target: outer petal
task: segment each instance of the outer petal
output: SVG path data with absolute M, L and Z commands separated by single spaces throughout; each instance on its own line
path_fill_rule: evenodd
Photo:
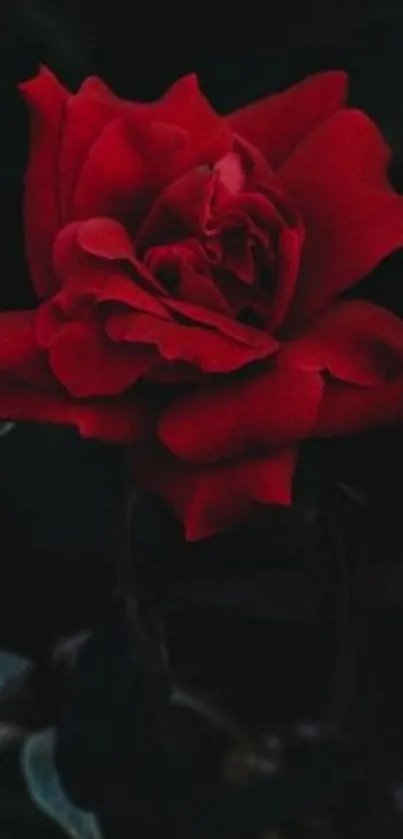
M 237 457 L 259 451 L 267 451 L 275 447 L 289 445 L 307 436 L 315 425 L 323 387 L 322 380 L 318 374 L 288 370 L 263 373 L 251 379 L 200 390 L 193 396 L 185 397 L 173 403 L 161 417 L 158 430 L 160 439 L 176 456 L 192 462 L 209 463 L 226 458 Z
M 77 218 L 85 218 L 95 215 L 102 215 L 128 218 L 132 224 L 142 218 L 150 200 L 163 188 L 172 181 L 182 176 L 189 167 L 197 164 L 188 134 L 180 127 L 164 123 L 150 122 L 150 113 L 134 108 L 110 121 L 93 145 L 82 169 L 75 194 L 74 209 Z
M 353 434 L 369 429 L 397 424 L 403 420 L 403 374 L 390 381 L 382 383 L 370 388 L 362 388 L 340 383 L 330 383 L 326 386 L 316 424 L 311 436 L 316 437 L 328 437 L 341 434 Z
M 292 480 L 296 462 L 296 451 L 285 449 L 270 456 L 225 463 L 202 469 L 186 466 L 178 461 L 161 458 L 146 461 L 143 470 L 137 466 L 137 477 L 141 486 L 158 494 L 168 503 L 184 524 L 187 540 L 192 541 L 207 537 L 240 524 L 258 505 L 287 505 L 291 503 Z
M 223 157 L 231 149 L 232 139 L 232 132 L 229 128 L 226 121 L 215 112 L 199 89 L 196 75 L 192 74 L 177 81 L 159 101 L 150 106 L 154 119 L 162 123 L 170 123 L 186 130 L 189 134 L 192 146 L 200 164 L 211 164 Z
M 80 173 L 93 144 L 97 139 L 111 119 L 123 109 L 127 109 L 126 104 L 113 95 L 99 79 L 89 78 L 83 84 L 76 95 L 71 95 L 66 105 L 63 134 L 60 145 L 59 164 L 60 191 L 64 222 L 70 222 L 73 218 L 73 200 Z
M 106 328 L 108 336 L 114 341 L 120 343 L 151 345 L 156 348 L 162 360 L 169 362 L 183 361 L 206 373 L 229 373 L 242 368 L 254 361 L 266 358 L 274 352 L 276 343 L 262 332 L 262 340 L 252 339 L 249 343 L 244 340 L 226 336 L 224 330 L 207 328 L 199 323 L 187 325 L 154 317 L 147 314 L 139 314 L 134 312 L 108 316 Z
M 94 320 L 68 323 L 61 329 L 49 350 L 49 363 L 54 374 L 58 381 L 63 384 L 72 396 L 78 398 L 113 396 L 120 394 L 159 362 L 159 355 L 152 347 L 139 343 L 132 345 L 114 343 L 107 338 L 102 320 Z
M 52 267 L 52 248 L 54 238 L 61 224 L 61 208 L 58 178 L 58 158 L 66 107 L 70 95 L 59 83 L 51 72 L 43 68 L 38 77 L 19 86 L 31 110 L 31 144 L 29 162 L 26 180 L 25 204 L 26 246 L 28 261 L 35 290 L 39 297 L 51 296 L 57 286 Z
M 144 436 L 147 424 L 147 416 L 144 407 L 139 403 L 121 400 L 88 402 L 75 400 L 58 390 L 43 390 L 24 383 L 11 380 L 0 375 L 0 418 L 20 422 L 30 422 L 53 423 L 61 425 L 71 425 L 77 427 L 83 436 L 113 443 L 131 443 Z
M 34 328 L 34 313 L 30 311 L 19 311 L 0 314 L 0 368 L 1 374 L 44 387 L 52 381 L 52 377 L 46 363 L 46 359 L 39 347 L 36 338 Z
M 277 357 L 277 364 L 284 368 L 320 372 L 326 370 L 337 379 L 359 385 L 371 385 L 379 382 L 400 370 L 403 371 L 403 321 L 392 313 L 369 302 L 361 301 L 352 301 L 335 304 L 322 314 L 311 319 L 306 325 L 306 332 L 299 337 L 283 345 Z
M 232 129 L 258 148 L 274 168 L 284 162 L 303 140 L 319 125 L 324 122 L 336 111 L 343 107 L 346 98 L 348 79 L 345 73 L 334 71 L 312 76 L 281 93 L 263 99 L 229 115 L 227 119 Z
M 394 192 L 387 179 L 387 168 L 390 157 L 390 151 L 376 127 L 363 113 L 351 110 L 337 113 L 308 137 L 281 169 L 279 174 L 285 188 L 296 202 L 305 224 L 306 236 L 301 272 L 287 320 L 289 326 L 300 322 L 329 304 L 337 295 L 354 285 L 376 267 L 378 263 L 399 247 L 403 247 L 403 199 Z
M 122 218 L 134 211 L 137 192 L 144 187 L 146 174 L 142 156 L 131 139 L 128 120 L 123 116 L 119 116 L 109 122 L 92 145 L 78 179 L 74 197 L 73 212 L 74 218 L 85 219 L 94 216 L 109 216 Z

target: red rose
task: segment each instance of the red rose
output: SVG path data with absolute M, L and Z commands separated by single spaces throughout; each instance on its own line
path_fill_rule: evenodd
M 386 176 L 390 153 L 375 126 L 364 114 L 344 107 L 346 80 L 342 73 L 325 73 L 226 118 L 217 115 L 199 91 L 194 76 L 179 81 L 155 104 L 138 104 L 118 99 L 97 79 L 88 79 L 75 96 L 68 93 L 47 70 L 21 87 L 32 112 L 32 146 L 26 184 L 26 245 L 32 278 L 39 302 L 36 311 L 0 315 L 0 417 L 74 423 L 86 434 L 112 440 L 159 439 L 148 451 L 140 480 L 165 496 L 185 521 L 188 537 L 196 538 L 232 525 L 259 503 L 288 503 L 298 442 L 307 437 L 347 432 L 403 418 L 403 323 L 392 314 L 370 303 L 346 302 L 341 296 L 403 242 L 403 200 L 392 191 Z M 171 392 L 168 383 L 180 382 L 187 393 L 179 399 L 172 394 L 165 412 L 151 422 L 141 382 L 149 381 L 149 410 L 155 415 L 155 390 L 164 382 L 164 401 Z

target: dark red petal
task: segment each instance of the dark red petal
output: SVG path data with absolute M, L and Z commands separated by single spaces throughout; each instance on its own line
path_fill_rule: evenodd
M 117 107 L 128 107 L 128 103 L 113 93 L 103 80 L 96 76 L 91 76 L 86 78 L 80 87 L 77 96 L 86 101 L 92 101 L 96 100 L 109 105 Z
M 74 218 L 73 206 L 75 191 L 82 168 L 91 149 L 109 121 L 114 118 L 119 111 L 119 107 L 124 108 L 125 104 L 112 94 L 100 80 L 95 78 L 86 80 L 76 95 L 70 97 L 67 103 L 65 114 L 64 127 L 60 145 L 59 166 L 60 189 L 64 221 L 70 221 Z
M 146 261 L 147 267 L 153 275 L 158 277 L 162 287 L 175 294 L 183 301 L 216 311 L 228 316 L 231 312 L 211 272 L 210 267 L 200 242 L 195 239 L 189 239 L 177 244 L 156 246 L 148 251 Z
M 99 439 L 105 442 L 118 443 L 131 443 L 139 440 L 145 435 L 147 424 L 147 412 L 141 403 L 127 400 L 99 401 L 88 402 L 76 400 L 59 391 L 43 390 L 21 382 L 12 381 L 0 376 L 0 417 L 5 420 L 11 420 L 17 422 L 30 422 L 53 423 L 66 426 L 71 425 L 78 428 L 83 437 Z
M 132 126 L 132 140 L 140 149 L 146 166 L 148 190 L 153 198 L 156 194 L 168 184 L 182 177 L 185 172 L 197 165 L 197 160 L 188 133 L 178 126 L 157 121 L 153 122 L 133 121 Z
M 189 236 L 195 235 L 199 236 L 205 234 L 210 214 L 215 179 L 210 170 L 199 168 L 188 172 L 182 177 L 167 186 L 155 202 L 150 212 L 146 217 L 136 236 L 136 247 L 139 252 L 145 252 L 149 245 L 170 243 Z
M 306 437 L 315 425 L 323 388 L 322 378 L 317 374 L 289 370 L 268 372 L 243 381 L 214 386 L 178 400 L 167 409 L 159 421 L 158 434 L 162 442 L 178 457 L 197 463 L 211 463 L 219 460 L 288 445 Z
M 127 296 L 129 284 L 133 286 L 133 295 L 137 287 L 136 298 L 143 292 L 142 298 L 145 308 L 163 316 L 163 309 L 154 295 L 163 296 L 163 289 L 147 268 L 135 258 L 131 241 L 124 227 L 112 219 L 96 218 L 81 222 L 74 222 L 64 228 L 56 238 L 54 248 L 54 262 L 55 270 L 66 297 L 79 299 L 93 293 L 109 289 L 117 276 L 124 278 Z M 148 293 L 148 289 L 153 292 L 154 296 Z
M 220 464 L 206 468 L 189 467 L 177 461 L 164 458 L 146 461 L 144 472 L 139 474 L 140 484 L 160 495 L 171 507 L 178 517 L 183 521 L 187 540 L 196 541 L 237 526 L 260 505 L 287 505 L 291 504 L 292 481 L 296 460 L 296 451 L 286 449 L 264 457 Z
M 177 300 L 168 299 L 163 301 L 166 308 L 180 316 L 183 321 L 213 328 L 237 342 L 250 346 L 260 352 L 256 357 L 267 357 L 273 353 L 278 348 L 278 342 L 271 336 L 259 329 L 253 327 L 247 326 L 216 311 L 211 311 L 191 303 Z
M 70 394 L 77 398 L 86 398 L 96 396 L 110 396 L 120 394 L 147 372 L 154 364 L 159 362 L 158 354 L 151 347 L 138 344 L 134 347 L 115 343 L 109 340 L 104 331 L 102 323 L 95 320 L 83 322 L 72 322 L 66 325 L 51 345 L 49 351 L 49 362 L 53 372 L 60 383 L 64 385 Z
M 225 120 L 216 113 L 198 87 L 197 77 L 193 74 L 183 78 L 176 82 L 159 101 L 151 106 L 153 119 L 179 126 L 188 132 L 199 163 L 210 164 L 218 160 L 231 150 L 232 138 L 232 133 Z
M 135 208 L 136 194 L 144 187 L 146 175 L 143 159 L 131 138 L 128 118 L 121 116 L 110 121 L 92 145 L 82 168 L 75 193 L 73 212 L 75 217 L 81 219 L 106 216 L 123 218 L 132 213 Z
M 344 72 L 331 71 L 310 77 L 283 92 L 263 99 L 229 115 L 227 119 L 232 129 L 261 150 L 271 165 L 275 167 L 283 163 L 301 142 L 319 125 L 344 105 L 347 93 L 348 78 Z
M 117 221 L 110 218 L 95 217 L 83 222 L 77 229 L 77 242 L 83 249 L 92 254 L 101 258 L 111 260 L 126 260 L 133 263 L 134 259 L 133 245 L 127 231 L 124 226 Z
M 306 325 L 306 333 L 292 341 L 283 344 L 276 360 L 279 366 L 301 370 L 328 371 L 336 378 L 351 383 L 365 386 L 374 384 L 403 369 L 403 321 L 389 311 L 366 301 L 346 301 L 333 305 L 323 313 L 311 319 Z
M 394 192 L 387 179 L 387 169 L 390 158 L 390 151 L 375 125 L 362 113 L 350 110 L 337 113 L 311 135 L 288 160 L 279 173 L 285 187 L 296 202 L 305 224 L 306 236 L 301 272 L 287 321 L 291 324 L 297 323 L 325 307 L 339 294 L 354 285 L 373 270 L 379 262 L 396 249 L 403 246 L 403 199 Z
M 318 437 L 328 437 L 341 434 L 353 434 L 369 429 L 400 423 L 403 419 L 403 374 L 389 382 L 384 382 L 369 388 L 364 388 L 340 383 L 328 383 L 324 390 L 323 398 L 316 425 L 311 436 Z
M 50 297 L 57 287 L 52 265 L 52 250 L 54 237 L 62 223 L 59 187 L 58 166 L 59 152 L 66 107 L 69 97 L 68 91 L 59 83 L 51 72 L 43 68 L 35 78 L 19 86 L 31 110 L 31 139 L 29 161 L 25 185 L 25 218 L 27 258 L 35 290 L 39 297 Z
M 35 337 L 38 346 L 43 350 L 48 350 L 59 334 L 65 327 L 69 320 L 58 303 L 59 294 L 50 301 L 45 302 L 36 310 L 34 323 Z
M 275 350 L 274 341 L 268 337 L 266 342 L 248 344 L 229 338 L 219 330 L 207 329 L 199 325 L 184 325 L 159 319 L 145 314 L 128 313 L 109 316 L 107 323 L 107 332 L 112 341 L 147 344 L 155 346 L 163 360 L 170 362 L 184 361 L 207 373 L 226 373 L 235 371 L 256 360 L 267 357 Z
M 294 293 L 298 276 L 300 266 L 304 237 L 302 228 L 292 229 L 294 228 L 284 227 L 279 234 L 277 260 L 277 276 L 275 279 L 274 299 L 271 308 L 268 326 L 271 332 L 275 333 L 281 325 L 288 309 Z
M 17 378 L 30 383 L 40 385 L 47 385 L 53 378 L 47 366 L 45 357 L 38 345 L 35 334 L 34 325 L 35 313 L 30 311 L 19 311 L 0 314 L 0 371 L 11 378 Z

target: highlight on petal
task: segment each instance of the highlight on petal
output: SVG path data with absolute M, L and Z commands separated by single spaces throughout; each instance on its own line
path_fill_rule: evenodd
M 390 426 L 399 423 L 403 420 L 403 376 L 402 374 L 389 381 L 381 383 L 369 388 L 356 387 L 352 385 L 340 383 L 328 383 L 325 387 L 316 425 L 311 436 L 316 437 L 329 437 L 337 435 L 352 434 L 384 426 Z
M 144 406 L 138 401 L 121 400 L 105 401 L 99 400 L 91 402 L 74 400 L 56 388 L 52 390 L 41 389 L 0 375 L 0 418 L 17 422 L 37 422 L 76 427 L 83 437 L 97 439 L 110 443 L 131 443 L 139 441 L 145 435 L 148 423 L 148 415 Z
M 201 389 L 193 395 L 186 396 L 172 403 L 162 415 L 158 427 L 158 436 L 165 446 L 179 458 L 195 463 L 213 463 L 219 460 L 247 455 L 253 452 L 269 451 L 275 447 L 284 447 L 305 438 L 315 426 L 323 388 L 322 379 L 318 374 L 291 370 L 266 372 L 244 380 Z
M 134 261 L 133 245 L 128 233 L 122 224 L 110 218 L 95 217 L 83 222 L 77 229 L 77 242 L 83 249 L 92 254 L 101 258 L 109 260 L 126 260 L 130 262 Z
M 227 119 L 232 129 L 261 151 L 272 167 L 277 167 L 285 162 L 290 155 L 307 136 L 330 117 L 333 113 L 344 106 L 347 94 L 348 76 L 343 72 L 331 71 L 312 76 L 284 91 L 251 104 L 229 115 Z
M 39 297 L 48 297 L 58 288 L 53 270 L 52 259 L 53 240 L 61 224 L 61 207 L 57 169 L 58 158 L 66 108 L 69 97 L 69 93 L 49 70 L 42 68 L 39 74 L 33 79 L 20 85 L 20 89 L 31 110 L 31 138 L 29 160 L 25 186 L 25 224 L 27 257 L 35 290 Z
M 396 194 L 388 182 L 387 169 L 390 158 L 390 151 L 374 123 L 360 111 L 345 110 L 335 114 L 307 138 L 290 157 L 278 173 L 286 190 L 295 201 L 304 221 L 306 233 L 301 270 L 291 307 L 286 318 L 286 325 L 292 327 L 331 303 L 335 297 L 356 284 L 397 248 L 403 247 L 403 197 Z
M 291 503 L 293 474 L 295 469 L 297 454 L 295 450 L 285 449 L 270 455 L 214 465 L 206 468 L 192 467 L 165 456 L 145 459 L 142 465 L 135 463 L 135 474 L 141 486 L 163 498 L 184 523 L 186 539 L 192 541 L 212 536 L 217 533 L 238 525 L 260 505 L 287 505 Z
M 282 368 L 320 372 L 327 371 L 337 379 L 359 385 L 369 386 L 383 380 L 398 371 L 403 371 L 403 321 L 391 312 L 367 301 L 344 301 L 333 305 L 323 313 L 309 320 L 302 335 L 282 345 L 277 356 L 277 364 Z

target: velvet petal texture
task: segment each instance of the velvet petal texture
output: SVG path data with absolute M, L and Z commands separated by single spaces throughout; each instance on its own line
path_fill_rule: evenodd
M 281 447 L 308 436 L 315 424 L 323 387 L 321 377 L 315 372 L 285 370 L 263 374 L 239 383 L 219 386 L 210 390 L 204 389 L 198 394 L 175 401 L 165 412 L 160 421 L 158 431 L 161 441 L 178 457 L 192 462 L 209 463 L 238 456 L 243 457 L 250 451 L 265 452 Z
M 348 80 L 346 73 L 335 71 L 313 76 L 278 94 L 270 96 L 236 111 L 227 118 L 233 130 L 259 149 L 273 167 L 279 167 L 297 147 L 315 128 L 323 123 L 336 111 L 343 107 L 346 101 Z
M 387 169 L 390 158 L 390 150 L 372 121 L 363 113 L 353 110 L 344 110 L 336 113 L 305 140 L 288 159 L 280 171 L 281 180 L 288 193 L 293 197 L 304 220 L 306 233 L 301 271 L 287 318 L 289 324 L 294 325 L 327 306 L 336 296 L 349 289 L 370 272 L 393 251 L 403 247 L 403 198 L 395 193 L 387 180 Z

